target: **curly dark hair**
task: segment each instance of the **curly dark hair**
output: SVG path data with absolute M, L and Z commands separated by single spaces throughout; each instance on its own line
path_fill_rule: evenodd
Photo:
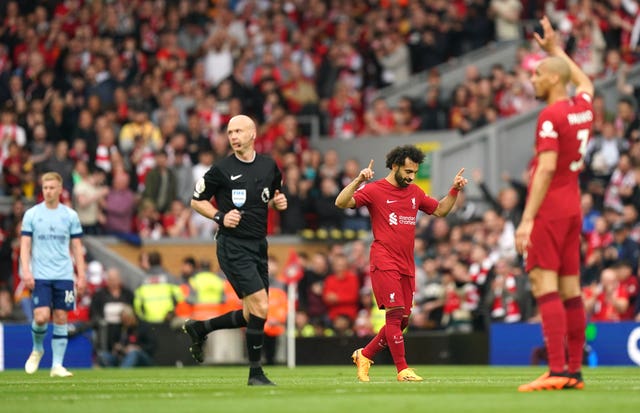
M 400 146 L 393 149 L 386 155 L 386 166 L 388 169 L 392 169 L 393 165 L 404 166 L 406 158 L 408 158 L 412 161 L 418 164 L 422 163 L 425 157 L 424 153 L 414 145 L 407 145 L 403 146 Z

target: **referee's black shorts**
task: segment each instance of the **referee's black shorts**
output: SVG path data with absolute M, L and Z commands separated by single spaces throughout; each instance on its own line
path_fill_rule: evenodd
M 269 284 L 267 256 L 267 243 L 266 239 L 259 240 L 243 239 L 221 234 L 217 235 L 217 256 L 220 266 L 239 298 L 243 298 L 262 289 L 268 290 Z

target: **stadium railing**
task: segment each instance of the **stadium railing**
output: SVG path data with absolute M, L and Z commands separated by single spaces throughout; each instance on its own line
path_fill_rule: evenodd
M 441 75 L 441 87 L 443 96 L 449 96 L 453 89 L 463 81 L 465 76 L 465 70 L 468 65 L 475 65 L 483 75 L 487 75 L 494 64 L 500 63 L 508 70 L 512 68 L 515 63 L 516 52 L 520 42 L 514 41 L 510 42 L 491 43 L 484 47 L 470 52 L 435 67 Z M 377 93 L 377 97 L 383 97 L 391 106 L 395 105 L 400 97 L 405 96 L 416 98 L 422 98 L 426 95 L 427 87 L 426 82 L 429 70 L 412 75 L 408 81 L 398 85 L 394 85 L 380 89 Z

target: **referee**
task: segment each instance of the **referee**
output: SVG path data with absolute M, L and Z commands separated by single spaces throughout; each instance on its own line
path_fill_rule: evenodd
M 266 238 L 268 205 L 279 211 L 287 209 L 287 198 L 280 192 L 282 175 L 273 159 L 256 153 L 254 146 L 256 137 L 256 125 L 248 116 L 238 115 L 230 119 L 227 129 L 227 134 L 233 153 L 210 168 L 196 184 L 191 205 L 193 209 L 205 217 L 212 219 L 220 225 L 217 235 L 217 255 L 220 266 L 243 304 L 243 308 L 205 321 L 187 320 L 182 328 L 191 338 L 190 352 L 196 361 L 203 362 L 203 343 L 210 332 L 221 329 L 246 327 L 246 343 L 250 367 L 248 385 L 274 385 L 264 374 L 261 365 L 261 354 L 268 307 L 268 294 L 267 243 Z M 217 208 L 209 201 L 215 197 Z

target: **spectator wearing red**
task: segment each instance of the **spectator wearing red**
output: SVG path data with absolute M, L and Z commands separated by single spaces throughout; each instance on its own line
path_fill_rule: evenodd
M 616 275 L 620 285 L 620 288 L 625 291 L 629 301 L 629 305 L 626 312 L 622 316 L 622 320 L 633 320 L 634 318 L 638 297 L 640 293 L 640 284 L 637 275 L 634 275 L 632 265 L 627 261 L 621 261 L 615 264 L 611 267 L 616 271 Z
M 323 294 L 323 299 L 327 307 L 329 318 L 333 321 L 340 315 L 345 315 L 353 322 L 357 315 L 359 307 L 359 291 L 360 287 L 357 275 L 348 268 L 348 262 L 347 257 L 342 253 L 334 255 L 332 263 L 333 272 L 325 278 Z
M 143 139 L 136 139 L 135 143 L 131 151 L 129 158 L 131 164 L 135 171 L 136 181 L 135 186 L 140 194 L 145 190 L 146 177 L 147 175 L 155 166 L 155 161 L 154 152 L 152 148 L 144 144 Z M 113 154 L 111 154 L 112 158 Z
M 162 215 L 161 221 L 164 233 L 165 236 L 174 237 L 189 238 L 193 232 L 191 228 L 191 210 L 185 206 L 185 204 L 180 200 L 176 199 L 171 202 L 169 211 Z
M 496 264 L 496 275 L 491 284 L 491 288 L 488 293 L 487 302 L 490 307 L 490 316 L 493 321 L 509 323 L 517 322 L 521 321 L 522 316 L 520 306 L 518 302 L 519 294 L 516 276 L 512 273 L 504 260 L 499 260 Z
M 472 283 L 479 287 L 484 286 L 487 280 L 490 271 L 494 264 L 494 258 L 490 256 L 487 248 L 484 244 L 476 243 L 471 250 L 469 270 L 469 274 Z
M 613 241 L 613 235 L 610 231 L 606 219 L 601 216 L 596 219 L 593 231 L 586 235 L 587 249 L 584 260 L 586 263 L 590 260 L 594 250 L 608 247 Z
M 285 108 L 276 103 L 270 111 L 270 115 L 263 124 L 260 129 L 260 135 L 256 140 L 256 150 L 258 153 L 271 154 L 274 148 L 276 140 L 283 135 L 284 129 L 281 122 L 286 114 Z
M 451 272 L 448 270 L 442 274 L 442 283 L 444 291 L 444 300 L 442 324 L 450 331 L 454 331 L 467 332 L 471 330 L 471 314 L 465 307 L 465 292 L 463 287 L 458 287 L 456 281 Z
M 9 1 L 6 5 L 5 15 L 2 24 L 6 29 L 9 34 L 15 34 L 18 30 L 20 21 L 20 14 L 19 5 L 18 1 Z
M 319 99 L 314 83 L 309 79 L 304 76 L 300 64 L 293 62 L 288 63 L 289 77 L 288 81 L 283 85 L 281 89 L 289 111 L 296 115 L 305 109 L 316 112 Z
M 384 98 L 379 97 L 373 101 L 370 109 L 365 112 L 364 119 L 364 124 L 365 122 L 363 133 L 369 135 L 387 135 L 396 129 L 396 120 L 393 112 L 388 105 Z
M 329 100 L 327 106 L 327 113 L 329 117 L 330 129 L 330 135 L 335 138 L 346 139 L 350 139 L 359 134 L 362 128 L 362 108 L 359 93 L 344 82 L 337 82 L 335 89 L 335 93 Z
M 80 161 L 85 163 L 89 163 L 90 159 L 89 154 L 87 150 L 87 143 L 83 138 L 78 138 L 73 140 L 71 148 L 69 152 L 69 158 L 74 162 Z
M 21 38 L 22 42 L 14 46 L 13 51 L 13 59 L 16 64 L 20 61 L 22 55 L 26 55 L 28 60 L 26 71 L 24 72 L 23 76 L 27 83 L 35 82 L 39 74 L 45 67 L 45 60 L 44 58 L 46 51 L 35 29 L 31 27 L 28 27 Z
M 59 2 L 55 8 L 53 13 L 54 19 L 62 22 L 62 30 L 66 32 L 67 34 L 72 35 L 74 34 L 79 23 L 76 11 L 81 7 L 80 0 L 64 0 L 63 2 Z
M 15 142 L 10 142 L 8 148 L 7 156 L 2 163 L 2 174 L 4 178 L 4 185 L 8 193 L 12 195 L 21 196 L 22 171 L 22 159 L 20 153 L 20 149 Z
M 393 110 L 395 126 L 394 131 L 395 133 L 408 134 L 416 132 L 421 127 L 421 118 L 417 115 L 413 101 L 407 97 L 401 97 L 396 108 Z
M 111 128 L 106 125 L 106 120 L 102 120 L 96 123 L 96 127 L 98 135 L 98 143 L 94 153 L 90 155 L 95 161 L 95 166 L 103 170 L 108 173 L 112 172 L 112 160 L 113 154 L 119 154 L 119 150 L 115 143 L 116 138 L 115 133 Z M 97 126 L 105 126 L 99 128 Z
M 186 52 L 179 46 L 176 33 L 170 31 L 166 31 L 161 36 L 160 41 L 161 45 L 156 54 L 156 58 L 161 68 L 165 68 L 169 59 L 173 58 L 185 63 L 187 56 Z
M 27 143 L 27 139 L 25 129 L 17 124 L 16 115 L 13 107 L 5 107 L 0 114 L 0 161 L 3 161 L 8 155 L 9 144 L 12 142 L 16 143 L 18 147 L 23 147 Z
M 143 199 L 140 204 L 138 212 L 135 218 L 135 232 L 143 239 L 158 239 L 162 237 L 163 233 L 163 228 L 161 222 L 161 215 L 157 210 L 154 203 L 151 199 Z
M 585 297 L 585 307 L 587 312 L 590 316 L 591 321 L 622 321 L 629 307 L 629 300 L 628 293 L 619 283 L 615 269 L 607 268 L 602 271 L 599 283 L 585 288 L 583 292 Z
M 301 155 L 309 146 L 307 137 L 302 135 L 297 119 L 294 115 L 288 114 L 284 116 L 281 122 L 282 132 L 281 136 L 283 137 L 287 152 L 295 154 L 298 161 L 300 160 Z

